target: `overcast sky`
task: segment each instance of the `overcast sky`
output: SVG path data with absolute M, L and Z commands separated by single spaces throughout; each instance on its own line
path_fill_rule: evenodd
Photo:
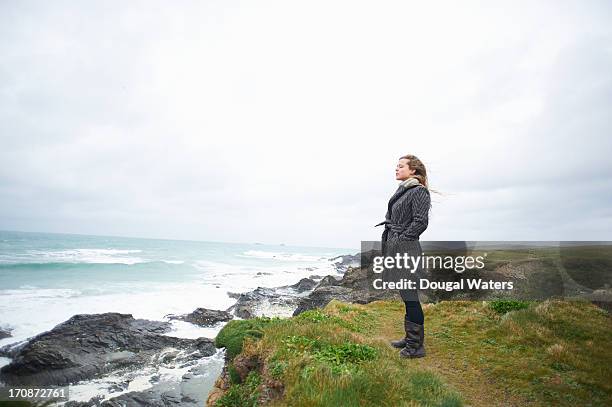
M 372 227 L 384 219 L 387 202 L 397 187 L 394 171 L 399 156 L 416 153 L 427 166 L 434 193 L 430 224 L 421 240 L 612 240 L 612 3 L 604 1 L 449 2 L 269 1 L 2 1 L 0 10 L 0 230 L 36 231 L 357 248 L 362 240 L 378 240 L 383 229 Z

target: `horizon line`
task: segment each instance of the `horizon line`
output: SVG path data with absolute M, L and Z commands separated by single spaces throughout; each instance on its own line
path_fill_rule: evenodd
M 171 238 L 149 237 L 137 236 L 115 235 L 92 234 L 84 233 L 55 232 L 39 231 L 7 230 L 0 228 L 0 233 L 3 232 L 41 234 L 66 235 L 80 236 L 101 237 L 136 239 L 172 241 L 192 242 L 203 243 L 212 243 L 244 245 L 262 245 L 269 246 L 292 247 L 298 247 L 318 249 L 331 249 L 354 250 L 361 250 L 358 248 L 337 247 L 315 246 L 301 245 L 281 243 L 248 242 L 237 242 L 217 241 L 205 240 L 185 239 Z

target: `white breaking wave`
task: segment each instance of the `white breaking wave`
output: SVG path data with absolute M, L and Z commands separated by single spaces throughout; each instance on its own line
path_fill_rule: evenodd
M 11 301 L 21 302 L 25 302 L 37 299 L 42 299 L 71 298 L 78 297 L 82 294 L 79 290 L 66 288 L 38 288 L 34 286 L 25 285 L 17 289 L 0 290 L 0 296 L 2 296 L 2 300 L 0 304 L 4 303 L 4 299 L 10 297 Z
M 226 323 L 227 322 L 220 322 L 208 327 L 203 327 L 187 322 L 179 320 L 170 320 L 171 326 L 171 330 L 162 335 L 183 338 L 196 339 L 202 337 L 215 338 L 216 336 Z
M 318 261 L 327 260 L 327 258 L 319 256 L 315 256 L 302 254 L 296 254 L 279 252 L 275 252 L 252 250 L 248 250 L 237 256 L 244 257 L 251 257 L 269 259 L 274 259 L 284 261 L 307 261 L 314 262 Z
M 184 264 L 184 261 L 180 260 L 161 260 L 165 263 L 170 264 Z
M 214 382 L 223 368 L 225 351 L 219 350 L 210 357 L 201 358 L 195 365 L 180 366 L 170 365 L 150 365 L 138 370 L 130 370 L 109 375 L 101 378 L 83 381 L 70 385 L 70 401 L 86 402 L 102 393 L 108 399 L 132 392 L 146 390 L 153 387 L 153 382 L 174 383 L 180 383 L 184 374 L 197 367 L 202 367 L 196 375 L 195 385 L 204 388 L 212 388 Z M 109 393 L 109 388 L 128 382 L 125 389 Z M 62 401 L 60 407 L 66 404 Z
M 18 260 L 23 263 L 79 263 L 102 264 L 128 264 L 128 265 L 146 262 L 143 258 L 133 256 L 133 254 L 142 252 L 140 250 L 106 249 L 67 249 L 69 250 L 49 251 L 30 250 L 26 255 L 17 256 L 13 256 L 12 261 Z
M 193 263 L 194 267 L 204 272 L 198 277 L 201 282 L 224 292 L 241 293 L 253 290 L 259 287 L 271 288 L 295 284 L 301 279 L 315 274 L 319 275 L 338 274 L 333 262 L 323 261 L 305 262 L 310 267 L 304 267 L 304 263 L 288 264 L 280 262 L 269 266 L 238 265 L 204 260 L 198 260 Z
M 159 261 L 168 264 L 173 264 L 177 265 L 186 263 L 185 261 L 172 259 L 164 260 L 145 259 L 132 255 L 143 251 L 142 250 L 132 249 L 69 249 L 67 250 L 49 251 L 31 250 L 24 254 L 0 255 L 0 264 L 64 263 L 75 264 L 124 264 L 128 265 Z
M 131 289 L 118 289 L 110 287 L 109 292 L 102 295 L 81 295 L 82 290 L 60 289 L 0 290 L 0 321 L 14 328 L 11 337 L 0 339 L 0 346 L 30 338 L 41 332 L 48 330 L 77 314 L 98 314 L 108 312 L 116 312 L 132 314 L 134 318 L 163 321 L 167 314 L 181 315 L 189 313 L 199 307 L 224 310 L 236 301 L 228 297 L 225 290 L 212 288 L 208 285 L 192 281 L 184 283 L 151 283 L 146 285 L 142 282 L 126 283 L 126 288 L 132 285 Z M 199 336 L 213 335 L 212 329 L 198 327 L 191 329 L 179 321 L 172 321 L 175 332 L 171 335 L 193 337 L 196 329 L 200 332 Z

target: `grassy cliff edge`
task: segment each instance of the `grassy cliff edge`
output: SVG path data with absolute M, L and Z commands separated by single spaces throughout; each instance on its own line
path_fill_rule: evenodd
M 226 348 L 227 363 L 208 399 L 208 406 L 254 406 L 258 405 L 285 406 L 382 406 L 514 406 L 576 405 L 589 406 L 612 405 L 612 387 L 609 381 L 612 371 L 612 346 L 609 340 L 612 322 L 607 312 L 587 302 L 550 300 L 539 302 L 446 301 L 424 305 L 427 357 L 420 359 L 400 359 L 397 351 L 387 343 L 403 336 L 403 303 L 391 300 L 360 305 L 332 301 L 323 309 L 310 310 L 292 318 L 260 318 L 230 321 L 216 337 L 216 346 Z

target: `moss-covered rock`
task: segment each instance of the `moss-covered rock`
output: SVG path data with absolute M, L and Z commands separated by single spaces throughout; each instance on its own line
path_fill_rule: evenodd
M 226 350 L 228 357 L 232 358 L 240 353 L 244 342 L 246 338 L 261 338 L 263 335 L 263 328 L 277 319 L 263 317 L 245 320 L 233 320 L 224 326 L 215 339 L 215 346 L 218 348 L 226 348 Z

